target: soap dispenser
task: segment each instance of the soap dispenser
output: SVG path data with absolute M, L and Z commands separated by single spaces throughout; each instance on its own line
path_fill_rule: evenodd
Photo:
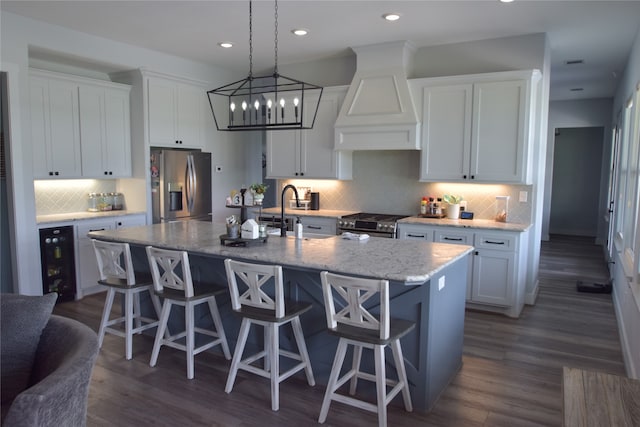
M 300 221 L 300 217 L 297 217 L 296 222 L 294 227 L 295 237 L 297 239 L 302 239 L 303 237 L 303 226 L 301 222 Z

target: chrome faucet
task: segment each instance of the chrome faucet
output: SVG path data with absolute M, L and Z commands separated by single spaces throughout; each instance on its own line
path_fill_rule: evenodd
M 295 186 L 291 184 L 287 184 L 282 190 L 281 195 L 281 213 L 280 217 L 281 221 L 280 225 L 281 229 L 281 237 L 286 237 L 287 227 L 284 216 L 285 207 L 284 198 L 286 190 L 290 188 L 294 191 L 296 202 L 296 207 L 300 207 L 299 195 Z

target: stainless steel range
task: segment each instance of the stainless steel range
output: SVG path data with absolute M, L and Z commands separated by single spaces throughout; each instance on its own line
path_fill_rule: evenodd
M 396 238 L 396 221 L 409 215 L 393 215 L 385 214 L 361 213 L 343 216 L 337 222 L 338 234 L 346 231 L 358 233 L 365 233 L 373 237 L 377 237 Z

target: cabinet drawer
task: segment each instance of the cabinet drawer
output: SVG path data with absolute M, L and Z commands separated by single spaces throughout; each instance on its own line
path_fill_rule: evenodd
M 448 230 L 435 230 L 435 236 L 434 241 L 436 242 L 457 244 L 466 245 L 473 245 L 473 233 L 468 231 Z
M 405 224 L 398 224 L 397 237 L 398 239 L 417 240 L 422 240 L 432 242 L 433 240 L 434 233 L 433 229 L 421 225 Z
M 489 232 L 485 233 L 476 233 L 475 238 L 475 247 L 479 249 L 488 249 L 506 251 L 515 251 L 517 243 L 517 236 L 513 235 L 506 235 L 502 233 L 492 233 Z
M 323 223 L 303 223 L 303 233 L 310 233 L 332 235 L 336 235 L 337 231 L 335 221 L 331 224 Z

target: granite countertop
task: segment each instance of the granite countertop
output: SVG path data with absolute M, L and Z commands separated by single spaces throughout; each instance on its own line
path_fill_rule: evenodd
M 339 210 L 321 209 L 317 210 L 303 209 L 295 209 L 285 208 L 285 215 L 294 216 L 311 216 L 315 217 L 340 218 L 344 216 L 361 212 L 359 211 Z M 262 209 L 262 215 L 280 215 L 280 207 L 274 207 L 272 208 L 266 208 Z M 255 209 L 256 214 L 259 210 Z
M 467 228 L 496 230 L 522 232 L 526 231 L 533 225 L 529 224 L 504 222 L 498 222 L 493 220 L 481 219 L 465 220 L 441 218 L 423 218 L 415 216 L 408 217 L 398 220 L 398 224 L 417 224 L 433 226 L 441 226 Z
M 124 216 L 138 214 L 147 214 L 142 211 L 116 210 L 111 211 L 94 212 L 84 211 L 58 214 L 40 215 L 36 216 L 36 223 L 40 224 L 62 222 L 78 221 L 81 220 L 98 219 L 108 217 Z
M 386 279 L 412 285 L 423 284 L 439 271 L 471 252 L 472 246 L 372 237 L 364 241 L 347 240 L 337 236 L 297 240 L 292 237 L 270 237 L 266 243 L 248 247 L 226 247 L 221 245 L 219 236 L 226 233 L 225 225 L 194 221 L 182 222 L 157 224 L 139 227 L 92 232 L 88 235 L 93 238 L 130 243 L 140 245 L 152 245 L 165 248 L 184 250 L 193 253 L 283 265 L 288 268 L 297 269 L 327 270 L 339 273 Z

